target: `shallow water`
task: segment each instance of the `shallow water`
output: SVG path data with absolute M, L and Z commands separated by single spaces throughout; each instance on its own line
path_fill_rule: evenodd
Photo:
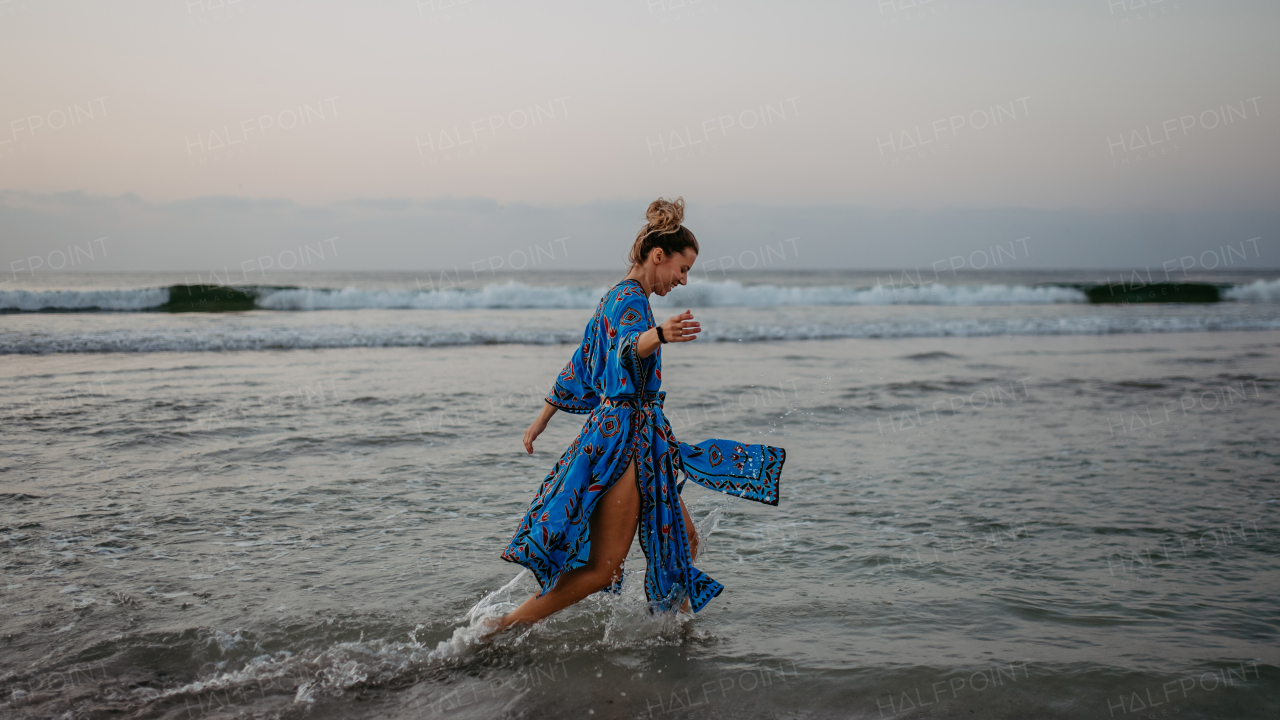
M 478 601 L 498 610 L 534 589 L 518 567 L 497 559 L 537 486 L 574 434 L 582 417 L 558 414 L 530 457 L 518 442 L 570 346 L 520 345 L 186 353 L 11 355 L 4 359 L 3 456 L 0 700 L 6 717 L 231 717 L 709 717 L 1147 717 L 1272 717 L 1280 707 L 1276 509 L 1277 331 L 693 344 L 666 355 L 667 413 L 680 440 L 722 437 L 781 445 L 789 450 L 779 508 L 742 502 L 687 484 L 685 493 L 706 542 L 698 565 L 728 589 L 693 619 L 651 617 L 642 602 L 643 557 L 635 545 L 623 596 L 596 596 L 531 631 L 504 636 L 489 647 L 451 641 Z
M 581 342 L 586 309 L 365 310 L 312 312 L 150 313 L 14 314 L 0 317 L 0 354 L 139 352 L 209 352 L 384 347 L 435 347 L 498 344 L 533 344 L 556 345 Z M 1018 335 L 1035 336 L 1280 330 L 1280 303 L 1220 303 L 1212 305 L 1149 305 L 1129 306 L 1075 305 L 944 307 L 853 307 L 699 308 L 694 312 L 704 327 L 700 340 L 725 343 L 800 340 L 976 337 Z M 659 316 L 679 310 L 654 308 Z

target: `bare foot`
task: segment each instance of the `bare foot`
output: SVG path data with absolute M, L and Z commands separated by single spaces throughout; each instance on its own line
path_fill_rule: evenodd
M 490 642 L 511 624 L 507 622 L 505 617 L 490 616 L 480 619 L 477 624 L 483 631 L 478 640 L 479 642 L 486 643 Z

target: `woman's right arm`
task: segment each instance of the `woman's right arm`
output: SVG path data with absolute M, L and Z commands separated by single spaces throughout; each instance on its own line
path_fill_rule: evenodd
M 540 413 L 526 431 L 523 438 L 523 443 L 526 449 L 527 453 L 532 454 L 533 450 L 533 441 L 545 430 L 550 418 L 556 413 L 557 408 L 549 403 L 544 402 L 544 405 Z

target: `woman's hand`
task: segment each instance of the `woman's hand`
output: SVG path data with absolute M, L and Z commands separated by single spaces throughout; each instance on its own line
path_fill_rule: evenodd
M 683 313 L 669 318 L 662 323 L 663 335 L 668 342 L 685 342 L 695 340 L 697 335 L 700 331 L 700 323 L 694 320 L 691 311 L 687 310 Z
M 546 428 L 550 418 L 558 409 L 548 403 L 544 403 L 542 411 L 525 432 L 523 438 L 523 444 L 528 454 L 533 454 L 533 442 Z
M 696 339 L 697 334 L 700 330 L 700 324 L 694 320 L 691 312 L 687 309 L 684 313 L 669 318 L 660 325 L 665 339 L 669 342 L 688 342 Z M 642 358 L 647 358 L 655 352 L 660 344 L 657 332 L 658 328 L 654 327 L 641 334 L 637 347 L 638 355 Z
M 532 454 L 533 450 L 533 442 L 546 428 L 547 422 L 539 416 L 528 428 L 525 432 L 523 438 L 523 444 L 528 454 Z

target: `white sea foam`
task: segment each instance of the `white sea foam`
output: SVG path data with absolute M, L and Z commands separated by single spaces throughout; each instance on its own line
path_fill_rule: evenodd
M 882 285 L 876 287 L 749 285 L 730 280 L 698 283 L 677 288 L 666 297 L 651 297 L 654 307 L 882 306 L 891 305 L 976 306 L 1070 304 L 1088 303 L 1087 295 L 1078 288 L 1059 285 L 1032 286 L 999 284 L 894 286 Z M 533 286 L 511 281 L 477 289 L 389 290 L 246 287 L 235 288 L 257 296 L 255 303 L 259 309 L 293 311 L 383 309 L 464 310 L 471 309 L 593 309 L 608 287 Z M 157 308 L 170 300 L 168 287 L 121 290 L 54 291 L 0 290 L 0 311 L 80 310 L 138 311 Z M 1280 280 L 1260 281 L 1224 290 L 1226 300 L 1261 303 L 1280 303 Z
M 657 307 L 751 307 L 817 305 L 982 305 L 1085 303 L 1087 298 L 1079 289 L 1057 286 L 1034 287 L 997 285 L 959 286 L 932 285 L 911 287 L 878 287 L 744 285 L 735 281 L 701 283 L 677 288 L 665 298 L 655 296 L 650 299 Z M 265 291 L 256 303 L 262 308 L 283 310 L 362 309 L 438 309 L 517 308 L 561 309 L 594 307 L 608 288 L 538 287 L 509 282 L 487 286 L 478 290 L 396 290 L 392 291 L 284 289 Z
M 1085 293 L 1075 288 L 1056 286 L 1037 287 L 997 285 L 963 286 L 929 285 L 898 287 L 882 285 L 871 288 L 856 288 L 844 286 L 807 286 L 743 285 L 735 281 L 702 283 L 678 288 L 665 299 L 657 299 L 654 305 L 709 307 L 757 307 L 813 305 L 940 305 L 961 306 L 984 305 L 1088 303 Z
M 1266 303 L 1275 303 L 1280 302 L 1280 279 L 1268 281 L 1260 279 L 1246 285 L 1238 285 L 1228 289 L 1222 294 L 1225 299 L 1243 302 Z
M 17 311 L 61 310 L 66 311 L 98 309 L 120 311 L 137 311 L 159 307 L 169 301 L 169 290 L 165 288 L 146 288 L 141 289 L 99 290 L 77 291 L 69 290 L 47 291 L 32 291 L 22 290 L 0 291 L 0 310 Z
M 594 307 L 608 288 L 538 287 L 509 282 L 504 284 L 490 285 L 478 290 L 363 290 L 352 288 L 340 290 L 318 289 L 266 289 L 255 303 L 261 308 L 275 310 L 384 309 L 477 309 L 484 308 L 507 309 L 565 309 Z

